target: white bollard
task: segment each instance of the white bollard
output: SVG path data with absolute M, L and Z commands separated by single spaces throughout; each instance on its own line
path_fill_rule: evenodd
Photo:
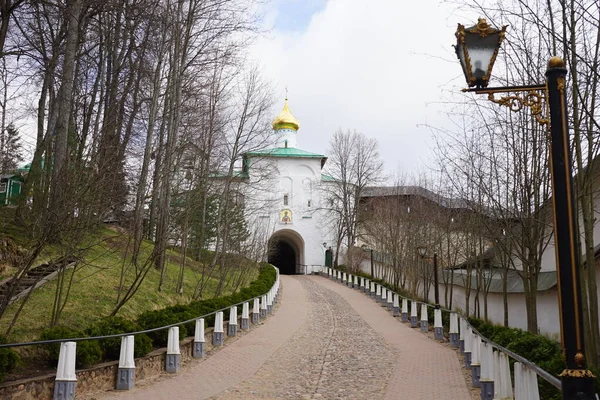
M 170 327 L 168 333 L 168 337 L 166 358 L 166 362 L 165 366 L 166 372 L 173 373 L 177 373 L 180 369 L 181 357 L 180 353 L 179 338 L 179 327 Z
M 195 330 L 193 348 L 193 354 L 192 354 L 194 358 L 200 358 L 204 356 L 205 350 L 205 333 L 204 318 L 200 318 L 196 320 L 195 326 Z
M 383 287 L 381 289 L 381 305 L 385 307 L 387 307 L 387 288 Z
M 387 307 L 388 311 L 393 311 L 393 300 L 394 294 L 390 289 L 387 294 Z
M 248 302 L 244 302 L 242 306 L 241 325 L 241 329 L 244 330 L 248 330 L 249 328 L 249 304 Z
M 61 343 L 54 388 L 53 400 L 73 400 L 75 397 L 76 382 L 77 380 L 75 372 L 76 350 L 76 342 L 63 342 Z
M 418 316 L 417 303 L 415 300 L 411 300 L 411 313 L 410 317 L 411 323 L 411 328 L 415 328 L 418 327 Z
M 399 295 L 395 293 L 393 295 L 393 315 L 394 317 L 398 317 L 400 313 L 399 302 Z
M 480 351 L 481 341 L 480 336 L 474 333 L 471 333 L 472 338 L 471 345 L 471 365 L 472 383 L 472 387 L 479 388 L 480 386 L 480 370 L 481 366 L 480 361 Z
M 332 277 L 331 268 L 327 267 L 326 270 L 327 268 L 327 273 L 329 278 L 330 278 Z
M 514 378 L 515 382 L 514 397 L 515 400 L 531 400 L 528 396 L 527 379 L 525 375 L 527 374 L 525 366 L 519 362 L 514 362 Z
M 450 316 L 449 336 L 450 338 L 450 345 L 455 348 L 459 346 L 459 335 L 458 326 L 459 328 L 458 320 L 458 316 L 456 313 L 452 312 L 451 311 Z
M 443 333 L 442 313 L 441 309 L 437 308 L 435 309 L 434 310 L 434 335 L 436 340 L 442 341 L 444 340 Z
M 527 398 L 531 400 L 540 400 L 539 394 L 539 390 L 537 378 L 537 374 L 531 369 L 525 367 L 526 372 L 527 386 L 528 396 Z
M 121 345 L 117 377 L 116 390 L 129 390 L 135 387 L 135 374 L 134 351 L 134 335 L 129 335 L 121 338 Z
M 341 280 L 341 274 L 339 270 L 337 270 L 336 273 L 336 278 L 339 283 Z
M 375 283 L 371 281 L 370 284 L 370 296 L 372 297 L 376 297 L 376 285 Z
M 363 277 L 361 277 L 360 282 L 360 288 L 363 293 L 365 290 L 365 278 Z
M 359 289 L 359 280 L 358 276 L 355 275 L 354 277 L 354 281 L 353 286 L 354 288 Z
M 481 360 L 480 365 L 481 365 L 480 374 L 481 396 L 481 400 L 494 400 L 494 388 L 495 384 L 494 377 L 494 360 L 493 349 L 491 345 L 484 341 L 482 341 L 480 345 L 480 356 Z
M 342 283 L 345 284 L 347 283 L 347 276 L 346 272 L 343 272 L 342 275 Z
M 471 369 L 471 352 L 472 344 L 471 346 L 472 339 L 471 328 L 464 319 L 461 319 L 461 322 L 463 322 L 466 330 L 461 330 L 461 334 L 464 335 L 463 346 L 464 350 L 463 352 L 465 364 L 465 368 Z
M 230 309 L 229 321 L 228 328 L 228 336 L 233 337 L 235 337 L 237 333 L 237 306 L 232 306 Z
M 465 348 L 465 333 L 467 330 L 467 324 L 465 319 L 461 316 L 459 320 L 459 326 L 460 330 L 459 331 L 459 348 L 462 354 L 466 351 Z
M 498 359 L 498 370 L 496 375 L 498 376 L 498 385 L 495 384 L 495 390 L 497 394 L 496 398 L 501 399 L 513 399 L 513 393 L 510 370 L 510 365 L 508 357 L 505 353 L 501 352 L 496 352 Z
M 267 297 L 268 296 L 264 295 L 262 297 L 261 295 L 260 310 L 260 317 L 262 318 L 266 318 L 267 316 L 268 307 L 267 306 Z
M 402 322 L 408 322 L 408 300 L 405 298 L 402 299 L 402 303 L 401 316 Z
M 254 298 L 253 303 L 252 322 L 254 324 L 258 324 L 260 321 L 260 311 L 259 298 Z
M 428 330 L 428 323 L 427 306 L 424 302 L 422 305 L 421 303 L 421 312 L 420 327 L 422 332 L 427 332 Z
M 269 314 L 272 313 L 273 307 L 273 295 L 271 291 L 270 290 L 267 294 L 267 311 Z
M 376 302 L 379 303 L 381 302 L 382 294 L 382 286 L 380 284 L 376 284 Z
M 213 346 L 219 346 L 223 345 L 224 338 L 223 319 L 223 313 L 224 312 L 220 311 L 216 313 L 215 318 L 215 324 L 213 332 Z
M 350 274 L 348 274 L 347 279 L 347 285 L 350 287 L 352 287 L 353 281 L 353 276 Z

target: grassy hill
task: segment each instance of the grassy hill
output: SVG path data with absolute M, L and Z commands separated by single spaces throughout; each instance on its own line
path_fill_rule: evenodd
M 124 261 L 127 257 L 128 237 L 125 232 L 117 228 L 104 228 L 95 235 L 83 258 L 74 270 L 68 270 L 64 275 L 65 281 L 72 280 L 69 296 L 61 315 L 59 324 L 82 330 L 102 317 L 109 315 L 116 305 L 119 285 L 121 280 Z M 189 303 L 199 280 L 206 269 L 205 264 L 186 258 L 185 266 L 183 294 L 176 293 L 177 282 L 183 257 L 177 251 L 169 250 L 167 254 L 167 261 L 162 291 L 157 290 L 162 272 L 151 267 L 138 291 L 130 301 L 120 309 L 117 315 L 132 320 L 144 311 L 164 308 L 169 305 Z M 19 342 L 37 339 L 41 330 L 49 326 L 57 287 L 56 279 L 36 289 L 24 306 L 8 338 L 8 342 Z M 248 284 L 258 275 L 258 267 L 247 262 L 228 267 L 226 283 L 221 293 L 225 295 Z M 15 314 L 22 304 L 22 300 L 10 305 L 0 320 L 0 334 L 5 333 Z M 218 282 L 216 278 L 210 278 L 203 293 L 203 298 L 213 298 Z M 37 264 L 56 256 L 57 250 L 49 247 L 38 258 Z M 19 244 L 24 242 L 17 229 L 0 231 L 4 234 L 9 233 Z M 148 257 L 152 250 L 152 242 L 143 242 L 142 260 Z M 130 283 L 134 275 L 133 268 L 129 267 L 123 275 L 123 282 Z M 2 274 L 4 277 L 11 276 L 11 268 Z M 219 276 L 219 271 L 212 275 Z

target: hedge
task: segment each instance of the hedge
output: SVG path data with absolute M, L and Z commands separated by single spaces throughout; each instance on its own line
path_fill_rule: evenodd
M 521 356 L 551 374 L 557 376 L 564 370 L 565 366 L 562 355 L 561 344 L 546 337 L 516 328 L 493 325 L 476 318 L 468 318 L 471 325 L 483 336 L 503 347 Z M 561 392 L 543 379 L 538 377 L 539 391 L 541 400 L 558 400 L 562 399 Z M 600 381 L 596 378 L 594 382 L 596 392 L 600 392 Z M 592 372 L 599 377 L 599 370 L 591 368 Z M 509 363 L 514 364 L 514 360 L 511 359 Z
M 214 312 L 220 309 L 224 309 L 234 304 L 249 300 L 267 293 L 275 282 L 276 278 L 276 271 L 269 263 L 260 263 L 260 270 L 258 278 L 250 283 L 249 286 L 242 289 L 238 292 L 228 296 L 212 299 L 194 301 L 186 305 L 179 305 L 167 307 L 161 310 L 149 311 L 143 313 L 138 317 L 137 322 L 142 329 L 151 329 L 167 325 L 174 324 L 178 322 L 193 319 Z M 148 333 L 155 346 L 162 347 L 166 346 L 167 342 L 168 330 L 159 331 Z M 180 325 L 180 338 L 193 334 L 194 330 L 194 322 Z M 204 319 L 208 327 L 214 325 L 214 314 Z M 228 310 L 224 314 L 224 320 L 228 320 Z
M 144 312 L 138 316 L 137 321 L 130 321 L 120 317 L 107 317 L 102 319 L 83 331 L 75 330 L 67 327 L 59 326 L 43 330 L 38 340 L 62 339 L 100 336 L 131 332 L 161 327 L 196 318 L 247 300 L 263 295 L 269 291 L 276 279 L 276 271 L 269 263 L 260 263 L 260 270 L 258 278 L 238 292 L 228 296 L 206 300 L 194 301 L 186 305 L 177 305 L 158 310 Z M 77 367 L 92 365 L 101 361 L 119 359 L 121 338 L 81 341 L 77 342 Z M 158 331 L 139 335 L 135 335 L 135 357 L 140 357 L 150 352 L 153 347 L 163 347 L 167 346 L 168 328 Z M 0 380 L 3 372 L 10 372 L 16 362 L 11 352 L 0 353 Z M 56 365 L 59 355 L 60 343 L 44 345 L 47 355 L 47 359 L 51 365 Z M 180 340 L 194 333 L 194 322 L 179 325 Z M 214 315 L 204 319 L 208 326 L 214 324 Z

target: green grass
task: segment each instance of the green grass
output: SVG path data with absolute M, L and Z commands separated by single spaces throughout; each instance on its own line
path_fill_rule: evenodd
M 59 324 L 76 329 L 84 329 L 99 319 L 110 314 L 116 305 L 120 276 L 128 238 L 117 230 L 105 228 L 94 238 L 95 242 L 85 254 L 84 261 L 76 268 L 68 301 L 61 316 Z M 190 303 L 197 283 L 201 276 L 202 264 L 187 258 L 184 276 L 184 288 L 182 296 L 176 293 L 176 289 L 180 266 L 181 255 L 174 251 L 169 251 L 167 256 L 166 275 L 161 292 L 157 290 L 160 278 L 160 272 L 152 266 L 136 295 L 116 314 L 132 321 L 144 311 L 160 309 L 170 305 Z M 8 338 L 8 342 L 23 342 L 37 339 L 42 329 L 49 327 L 57 281 L 53 280 L 36 290 L 29 298 Z M 5 332 L 22 301 L 11 305 L 0 320 L 0 333 Z M 216 279 L 210 279 L 204 294 L 205 299 L 213 297 L 217 284 Z M 144 242 L 141 259 L 143 261 L 150 255 L 153 245 L 149 242 Z M 245 281 L 247 284 L 258 276 L 258 267 L 251 269 Z M 39 258 L 44 260 L 57 253 L 56 249 L 50 249 Z M 130 283 L 134 273 L 130 270 L 126 276 L 126 282 Z M 226 287 L 221 295 L 226 295 L 232 292 L 232 287 Z M 67 271 L 66 278 L 70 279 L 71 271 Z

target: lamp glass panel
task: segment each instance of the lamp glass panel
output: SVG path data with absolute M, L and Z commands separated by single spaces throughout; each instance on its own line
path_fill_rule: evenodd
M 476 79 L 481 79 L 487 75 L 490 64 L 498 43 L 498 34 L 492 34 L 482 38 L 478 35 L 472 34 L 466 37 L 465 42 L 471 62 L 471 74 Z

